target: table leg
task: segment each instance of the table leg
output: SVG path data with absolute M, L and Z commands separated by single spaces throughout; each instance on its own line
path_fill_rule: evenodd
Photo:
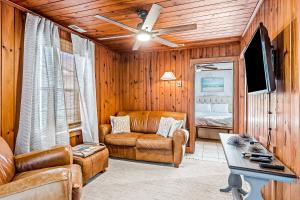
M 242 189 L 242 180 L 240 175 L 236 174 L 230 173 L 228 180 L 228 186 L 226 188 L 222 189 L 219 190 L 222 192 L 229 192 L 234 188 L 240 193 L 244 195 L 247 193 Z
M 245 196 L 244 200 L 263 200 L 263 198 L 261 194 L 261 190 L 263 187 L 268 181 L 267 179 L 253 178 L 255 177 L 244 176 L 245 181 L 246 181 L 250 184 L 250 188 L 251 188 L 249 193 Z

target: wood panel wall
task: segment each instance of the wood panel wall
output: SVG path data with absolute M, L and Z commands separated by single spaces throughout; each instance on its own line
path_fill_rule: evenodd
M 121 94 L 120 85 L 122 85 L 121 77 L 122 75 L 122 71 L 120 68 L 120 55 L 100 45 L 96 45 L 95 53 L 96 55 L 96 80 L 97 106 L 98 118 L 99 124 L 109 123 L 109 117 L 116 114 L 120 110 L 122 105 L 121 102 Z
M 246 34 L 242 39 L 242 46 L 245 47 L 260 22 L 263 22 L 269 31 L 269 35 L 273 44 L 278 51 L 278 58 L 276 68 L 276 78 L 277 90 L 270 95 L 266 94 L 249 94 L 247 97 L 247 108 L 248 112 L 247 119 L 247 131 L 265 144 L 266 144 L 269 124 L 268 110 L 272 112 L 270 116 L 270 126 L 272 130 L 271 150 L 275 150 L 276 156 L 295 172 L 300 177 L 300 138 L 299 125 L 300 115 L 299 107 L 300 109 L 299 72 L 300 63 L 299 60 L 299 30 L 300 26 L 299 21 L 300 5 L 300 1 L 296 0 L 265 0 Z M 285 184 L 274 182 L 267 185 L 264 189 L 264 195 L 266 200 L 273 199 L 277 199 L 294 200 L 299 199 L 300 193 L 300 181 L 298 180 L 296 184 Z
M 232 42 L 234 43 L 221 44 L 188 49 L 163 51 L 125 53 L 121 54 L 121 68 L 119 69 L 121 74 L 121 85 L 122 104 L 121 108 L 125 110 L 149 110 L 172 111 L 184 112 L 188 113 L 188 117 L 190 128 L 192 123 L 191 119 L 193 114 L 191 110 L 192 106 L 193 92 L 194 79 L 193 74 L 193 70 L 190 63 L 193 59 L 208 58 L 213 58 L 239 56 L 240 52 L 240 42 Z M 176 87 L 176 81 L 160 81 L 160 78 L 165 71 L 172 71 L 178 80 L 182 81 L 182 87 Z
M 17 128 L 16 122 L 19 118 L 20 98 L 20 78 L 22 74 L 23 31 L 24 22 L 22 12 L 4 3 L 0 2 L 0 39 L 1 43 L 0 60 L 0 70 L 1 74 L 0 79 L 0 112 L 1 136 L 8 142 L 9 146 L 13 149 L 14 148 L 15 134 L 13 133 L 17 132 Z

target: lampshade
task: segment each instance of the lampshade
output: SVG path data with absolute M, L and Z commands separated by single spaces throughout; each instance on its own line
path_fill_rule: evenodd
M 168 81 L 172 80 L 176 80 L 176 78 L 174 74 L 172 73 L 174 72 L 165 72 L 161 78 L 159 79 Z

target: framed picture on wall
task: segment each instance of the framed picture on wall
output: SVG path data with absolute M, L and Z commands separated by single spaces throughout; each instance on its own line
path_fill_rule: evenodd
M 201 78 L 201 92 L 224 92 L 224 78 L 222 77 L 205 77 Z

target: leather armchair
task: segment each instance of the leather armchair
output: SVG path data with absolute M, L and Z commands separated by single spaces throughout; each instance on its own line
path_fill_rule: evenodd
M 37 199 L 42 200 L 75 200 L 80 199 L 82 186 L 81 169 L 79 165 L 73 165 L 71 146 L 59 146 L 43 151 L 36 151 L 16 156 L 14 156 L 10 148 L 1 136 L 0 138 L 0 200 L 20 200 L 18 199 L 26 200 L 33 200 Z

